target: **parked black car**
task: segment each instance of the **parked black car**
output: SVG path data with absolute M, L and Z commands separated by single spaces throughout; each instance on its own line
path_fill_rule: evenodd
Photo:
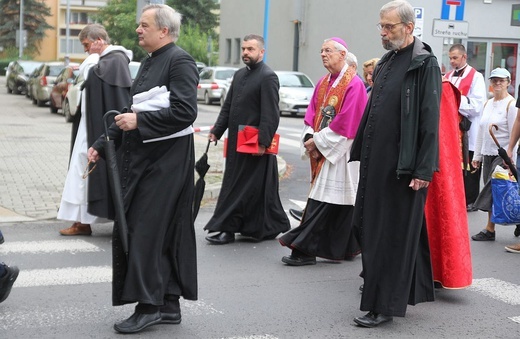
M 36 61 L 22 60 L 18 60 L 13 63 L 8 76 L 6 79 L 7 92 L 15 94 L 25 93 L 27 90 L 27 81 L 31 73 L 43 63 Z

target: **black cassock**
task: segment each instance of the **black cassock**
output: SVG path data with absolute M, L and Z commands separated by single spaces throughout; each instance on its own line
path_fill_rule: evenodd
M 198 82 L 198 72 L 193 58 L 173 43 L 160 48 L 142 61 L 140 69 L 131 89 L 132 95 L 147 91 L 156 86 L 166 86 L 170 93 L 170 107 L 155 111 L 138 112 L 138 129 L 123 133 L 114 123 L 109 129 L 110 138 L 115 140 L 118 147 L 118 164 L 129 232 L 129 256 L 125 257 L 117 231 L 113 231 L 113 305 L 137 302 L 162 306 L 166 295 L 176 295 L 191 300 L 197 300 L 197 279 L 196 248 L 192 212 L 194 177 L 194 143 L 192 134 L 180 137 L 146 143 L 142 141 L 171 135 L 192 125 L 197 115 L 196 89 Z M 93 145 L 102 152 L 103 139 Z
M 279 125 L 278 91 L 279 87 L 277 75 L 265 63 L 261 62 L 252 66 L 243 68 L 236 72 L 231 86 L 212 133 L 219 139 L 228 129 L 227 152 L 225 166 L 225 171 L 221 189 L 214 214 L 205 227 L 209 232 L 224 231 L 238 233 L 258 239 L 274 238 L 280 233 L 290 229 L 290 223 L 280 201 L 277 160 L 275 155 L 256 156 L 236 152 L 238 131 L 240 126 L 254 126 L 259 128 L 259 144 L 269 145 Z
M 411 60 L 413 44 L 394 54 L 377 75 L 369 102 L 368 119 L 364 130 L 360 166 L 360 177 L 354 213 L 354 226 L 361 230 L 362 239 L 361 244 L 364 284 L 360 310 L 384 314 L 390 316 L 404 316 L 408 304 L 414 305 L 424 301 L 433 301 L 433 280 L 430 261 L 428 241 L 424 219 L 424 207 L 427 189 L 415 191 L 408 187 L 412 178 L 409 174 L 398 177 L 396 173 L 398 161 L 401 124 L 401 85 Z

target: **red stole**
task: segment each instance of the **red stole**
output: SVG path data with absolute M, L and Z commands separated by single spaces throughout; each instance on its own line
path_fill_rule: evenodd
M 458 82 L 456 86 L 459 91 L 461 95 L 467 96 L 471 87 L 473 80 L 474 76 L 476 72 L 475 68 L 471 68 L 467 76 L 463 78 L 459 78 L 461 82 Z M 471 168 L 470 163 L 471 159 L 467 159 L 463 156 L 462 168 L 469 171 Z M 463 140 L 465 132 L 459 129 L 461 149 L 465 150 L 464 149 Z M 462 122 L 463 116 L 459 114 L 459 123 Z M 447 74 L 448 79 L 452 75 L 453 71 Z
M 461 78 L 459 83 L 456 86 L 462 95 L 466 96 L 469 92 L 476 71 L 475 68 L 471 68 L 467 76 L 463 78 Z M 451 72 L 447 74 L 447 79 L 448 77 L 449 79 L 453 72 L 452 70 Z
M 318 109 L 315 115 L 314 122 L 314 132 L 319 132 L 323 118 L 322 109 L 327 106 L 333 106 L 335 110 L 336 114 L 338 114 L 342 105 L 346 91 L 352 79 L 355 75 L 355 73 L 349 66 L 336 86 L 334 87 L 330 84 L 331 78 L 330 76 L 326 78 L 320 83 L 317 94 L 317 105 Z M 310 157 L 311 169 L 311 182 L 312 184 L 320 171 L 326 158 L 321 155 L 316 159 Z

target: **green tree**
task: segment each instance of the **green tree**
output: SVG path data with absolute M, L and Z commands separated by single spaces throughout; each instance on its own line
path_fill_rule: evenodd
M 31 56 L 39 52 L 41 42 L 45 35 L 45 31 L 54 28 L 46 22 L 46 18 L 51 16 L 51 9 L 46 5 L 44 0 L 24 0 L 23 15 L 24 13 L 23 27 L 27 32 L 27 46 L 24 50 L 24 54 Z M 16 30 L 19 30 L 20 20 L 20 0 L 0 0 L 0 10 L 2 14 L 0 17 L 0 45 L 9 53 L 13 53 L 16 42 Z
M 189 53 L 195 60 L 203 62 L 207 65 L 216 65 L 218 61 L 217 53 L 211 53 L 208 60 L 208 41 L 211 35 L 203 32 L 201 30 L 198 26 L 185 25 L 181 27 L 181 33 L 177 44 Z M 218 40 L 211 38 L 213 46 L 211 52 L 218 50 Z
M 213 52 L 211 55 L 211 63 L 208 57 L 208 40 L 210 35 L 212 42 L 212 51 L 218 51 L 218 38 L 214 29 L 218 23 L 217 16 L 210 11 L 217 6 L 213 0 L 193 0 L 189 1 L 169 1 L 167 4 L 174 8 L 183 15 L 180 36 L 177 44 L 184 49 L 194 57 L 197 61 L 201 61 L 207 64 L 216 64 L 217 58 Z M 94 19 L 105 26 L 113 43 L 123 46 L 128 49 L 132 50 L 134 54 L 134 60 L 139 61 L 146 57 L 146 52 L 139 46 L 136 31 L 137 8 L 136 1 L 120 0 L 110 0 L 105 7 L 101 8 Z M 208 6 L 203 8 L 203 4 Z M 202 12 L 197 13 L 198 9 Z M 172 2 L 178 2 L 176 5 Z
M 107 5 L 101 8 L 100 9 L 94 19 L 105 27 L 111 39 L 111 43 L 122 46 L 134 52 L 134 61 L 140 61 L 146 56 L 146 52 L 138 45 L 137 33 L 134 31 L 137 27 L 137 8 L 136 1 L 118 0 L 110 0 Z
M 183 15 L 182 24 L 192 27 L 199 27 L 201 32 L 205 34 L 210 34 L 215 39 L 217 35 L 214 29 L 219 25 L 219 18 L 214 12 L 219 9 L 219 5 L 213 0 L 168 0 L 166 3 Z

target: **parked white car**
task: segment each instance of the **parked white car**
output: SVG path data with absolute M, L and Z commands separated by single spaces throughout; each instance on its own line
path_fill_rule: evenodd
M 68 90 L 63 106 L 63 111 L 65 118 L 67 122 L 72 122 L 74 116 L 76 112 L 79 107 L 80 99 L 80 90 L 82 85 L 84 81 L 82 74 L 79 74 L 74 81 L 73 86 Z M 131 61 L 129 64 L 130 71 L 132 80 L 134 80 L 140 67 L 140 62 Z
M 206 67 L 201 70 L 199 77 L 199 83 L 197 89 L 197 99 L 205 101 L 203 102 L 208 105 L 218 100 L 222 106 L 231 82 L 231 80 L 238 68 L 214 66 L 216 67 Z
M 304 116 L 313 94 L 315 86 L 310 78 L 305 74 L 301 72 L 287 71 L 277 71 L 275 72 L 278 76 L 280 85 L 279 94 L 279 104 L 280 116 L 284 113 L 289 113 L 294 116 L 300 115 Z

